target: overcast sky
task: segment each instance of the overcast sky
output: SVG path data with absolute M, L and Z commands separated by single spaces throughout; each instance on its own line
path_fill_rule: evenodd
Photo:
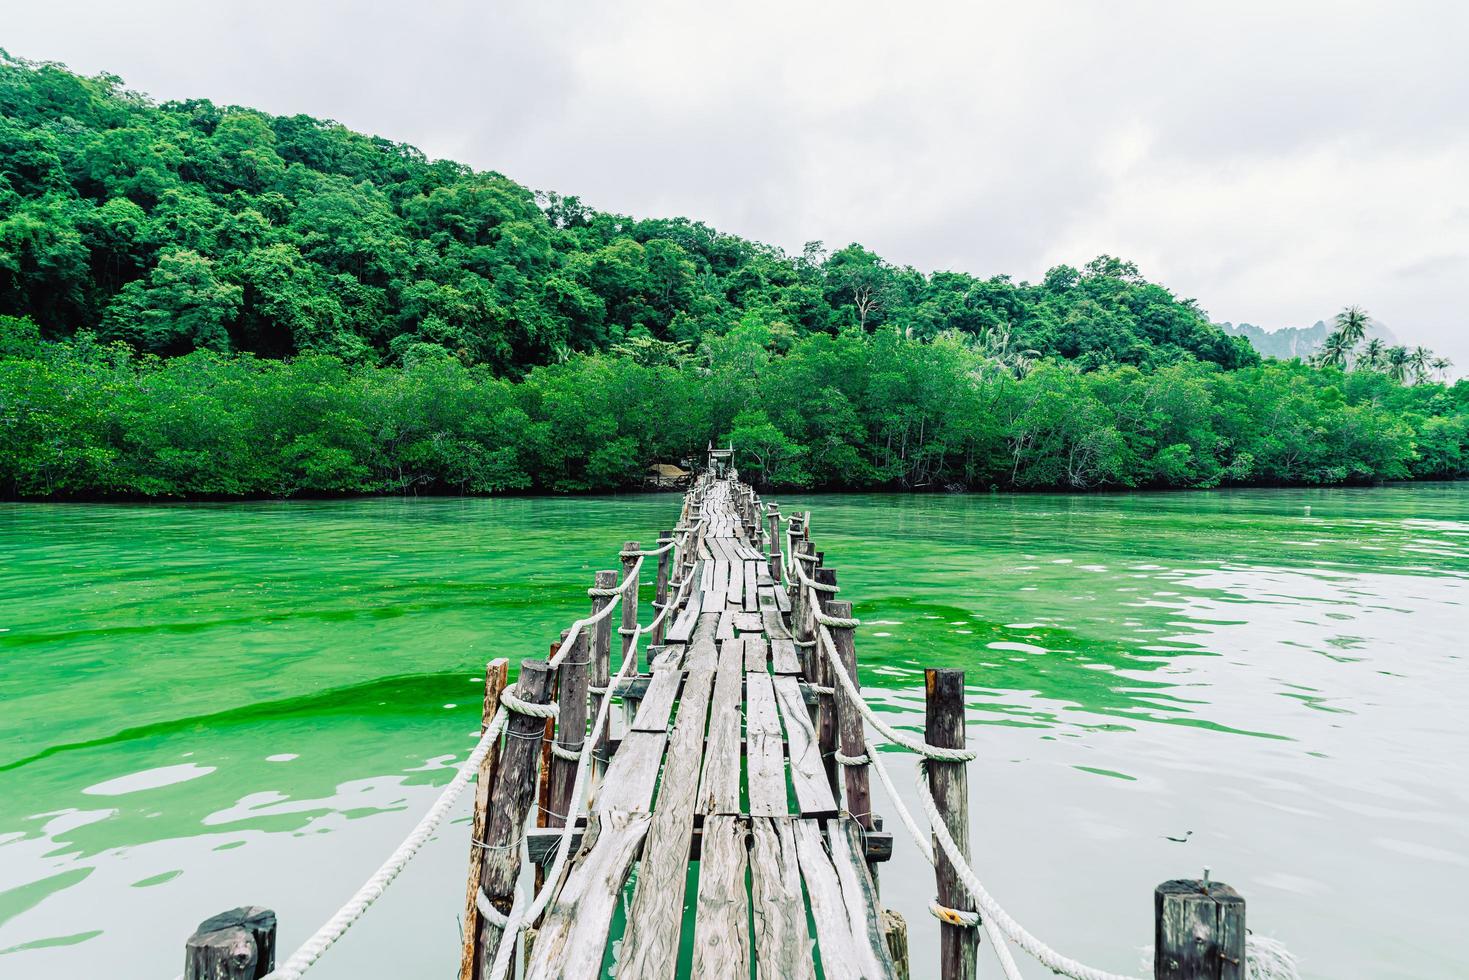
M 684 215 L 795 251 L 817 238 L 834 247 L 858 240 L 897 264 L 1035 279 L 1054 263 L 1080 264 L 1103 251 L 1137 260 L 1145 274 L 1199 300 L 1214 318 L 1276 327 L 1308 324 L 1359 303 L 1410 343 L 1427 343 L 1469 367 L 1469 4 L 1324 2 L 858 3 L 524 2 L 50 0 L 6 3 L 0 14 L 0 45 L 19 57 L 59 60 L 82 72 L 112 71 L 159 100 L 189 97 L 322 116 L 609 209 L 644 216 Z

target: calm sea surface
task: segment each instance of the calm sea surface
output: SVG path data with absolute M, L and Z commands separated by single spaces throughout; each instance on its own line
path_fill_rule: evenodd
M 863 622 L 857 643 L 864 683 L 897 723 L 921 726 L 923 666 L 967 670 L 974 852 L 982 878 L 1023 924 L 1068 954 L 1113 970 L 1136 972 L 1151 934 L 1151 888 L 1162 879 L 1211 872 L 1246 895 L 1252 929 L 1285 941 L 1310 977 L 1445 978 L 1469 976 L 1469 953 L 1460 941 L 1469 844 L 1469 484 L 1377 489 L 1078 496 L 780 496 L 783 509 L 812 508 L 812 534 Z M 549 639 L 586 608 L 585 588 L 627 538 L 651 542 L 676 516 L 676 496 L 613 499 L 389 500 L 220 506 L 0 506 L 0 975 L 10 980 L 68 977 L 173 978 L 185 939 L 200 918 L 243 903 L 276 908 L 286 951 L 328 917 L 404 835 L 475 740 L 485 660 L 545 655 Z M 320 980 L 449 976 L 455 965 L 468 831 L 462 811 L 312 974 Z M 936 925 L 924 910 L 933 879 L 904 838 L 881 876 L 884 899 L 909 919 L 916 976 L 933 971 Z M 912 757 L 890 754 L 902 791 L 912 799 Z

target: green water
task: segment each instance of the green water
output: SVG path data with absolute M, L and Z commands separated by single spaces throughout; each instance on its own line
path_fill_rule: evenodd
M 983 877 L 1019 919 L 1070 955 L 1133 973 L 1151 933 L 1151 886 L 1209 868 L 1247 895 L 1252 927 L 1285 940 L 1311 977 L 1457 977 L 1469 974 L 1469 954 L 1456 941 L 1464 906 L 1458 878 L 1469 864 L 1469 674 L 1463 656 L 1469 594 L 1469 485 L 1351 491 L 1261 491 L 1167 495 L 782 498 L 783 508 L 811 507 L 814 537 L 864 622 L 857 645 L 866 684 L 898 722 L 920 723 L 922 665 L 961 666 L 968 670 L 975 855 Z M 549 638 L 586 607 L 584 588 L 627 538 L 652 541 L 677 510 L 672 496 L 589 500 L 397 500 L 204 506 L 6 506 L 0 512 L 0 975 L 10 980 L 98 975 L 158 979 L 178 972 L 181 942 L 201 917 L 241 903 L 277 909 L 287 949 L 328 916 L 408 830 L 474 740 L 485 660 L 543 654 Z M 312 976 L 361 979 L 448 975 L 455 961 L 467 833 L 462 822 L 445 829 Z M 930 973 L 935 926 L 923 910 L 933 884 L 902 839 L 881 888 L 910 921 L 917 976 Z M 911 792 L 911 759 L 891 755 L 904 792 Z

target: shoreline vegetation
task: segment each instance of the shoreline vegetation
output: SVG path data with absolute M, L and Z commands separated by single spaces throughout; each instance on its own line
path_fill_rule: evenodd
M 235 499 L 390 494 L 583 493 L 637 488 L 649 465 L 699 457 L 708 440 L 733 440 L 741 473 L 763 488 L 829 490 L 1071 490 L 1356 484 L 1469 476 L 1469 382 L 1438 383 L 1449 364 L 1425 349 L 1386 348 L 1363 337 L 1367 314 L 1352 306 L 1312 362 L 1263 360 L 1247 343 L 1216 328 L 1197 304 L 1145 279 L 1134 264 L 1104 255 L 1082 267 L 1056 266 L 1037 284 L 894 266 L 857 244 L 832 251 L 813 241 L 797 256 L 683 219 L 640 220 L 601 211 L 326 121 L 195 101 L 154 103 L 111 76 L 88 77 L 0 53 L 0 496 L 9 499 Z

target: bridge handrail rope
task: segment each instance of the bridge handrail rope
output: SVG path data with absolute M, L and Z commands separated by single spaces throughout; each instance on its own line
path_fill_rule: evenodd
M 500 704 L 483 734 L 448 784 L 407 837 L 337 912 L 310 936 L 265 980 L 297 980 L 372 906 L 437 829 L 477 773 L 482 762 L 504 732 L 511 711 L 542 717 L 555 717 L 557 705 L 525 702 L 509 686 L 501 693 Z M 502 940 L 491 977 L 497 980 L 504 975 L 518 930 L 539 916 L 564 865 L 579 809 L 588 763 L 598 737 L 607 720 L 611 698 L 603 698 L 594 730 L 584 741 L 577 769 L 570 808 L 554 865 L 532 908 L 533 914 L 516 922 L 516 910 L 521 898 L 518 892 L 505 928 L 509 941 Z M 618 586 L 607 590 L 589 589 L 591 596 L 606 595 L 614 600 L 594 614 L 574 622 L 556 655 L 547 662 L 553 670 L 569 654 L 580 631 L 603 620 L 618 606 L 629 583 L 636 581 L 644 558 L 663 554 L 677 544 L 676 538 L 656 550 L 620 553 L 620 557 L 638 556 Z M 637 661 L 638 642 L 678 606 L 693 584 L 691 578 L 681 583 L 676 599 L 666 604 L 649 625 L 633 631 L 633 642 L 609 688 L 615 688 Z M 500 914 L 481 892 L 476 905 L 491 921 L 498 922 Z M 702 518 L 682 530 L 684 550 L 704 522 Z
M 829 617 L 821 611 L 818 593 L 835 593 L 838 587 L 814 581 L 794 551 L 795 534 L 788 524 L 786 554 L 781 557 L 788 574 L 807 595 L 817 630 L 816 642 L 830 662 L 833 673 L 864 720 L 895 745 L 921 756 L 919 767 L 919 799 L 935 838 L 983 915 L 945 908 L 935 902 L 929 907 L 936 916 L 971 925 L 982 922 L 1008 979 L 1019 980 L 1019 972 L 1001 937 L 1007 938 L 1054 972 L 1079 980 L 1137 980 L 1131 977 L 1093 968 L 1062 954 L 1039 940 L 1007 913 L 989 893 L 953 839 L 938 812 L 927 785 L 927 760 L 969 762 L 978 756 L 975 750 L 938 747 L 899 732 L 877 716 L 842 663 L 829 628 L 854 628 L 861 623 L 854 619 Z M 871 764 L 909 834 L 930 865 L 936 862 L 934 851 L 893 784 L 878 754 L 870 747 L 858 757 L 844 757 L 844 764 Z

